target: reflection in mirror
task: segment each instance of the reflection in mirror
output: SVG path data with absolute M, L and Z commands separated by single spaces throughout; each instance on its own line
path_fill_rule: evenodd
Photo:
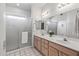
M 37 21 L 35 21 L 36 31 L 39 31 L 42 35 L 46 34 L 46 26 L 45 21 L 41 20 Z
M 36 30 L 41 30 L 41 21 L 39 20 L 40 21 L 35 21 Z
M 57 35 L 57 22 L 51 19 L 47 20 L 47 32 L 50 36 L 55 35 Z

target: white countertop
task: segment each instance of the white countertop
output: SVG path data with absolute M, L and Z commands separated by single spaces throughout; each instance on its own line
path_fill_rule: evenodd
M 64 36 L 53 35 L 51 38 L 49 35 L 46 35 L 36 34 L 34 35 L 45 39 L 49 41 L 54 42 L 61 45 L 74 50 L 79 51 L 79 39 L 69 38 L 66 37 L 67 38 L 67 41 L 64 41 L 65 36 L 64 38 Z

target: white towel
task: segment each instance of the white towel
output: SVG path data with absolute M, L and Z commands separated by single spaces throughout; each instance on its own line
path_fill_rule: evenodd
M 28 32 L 22 32 L 22 43 L 27 43 L 28 41 Z

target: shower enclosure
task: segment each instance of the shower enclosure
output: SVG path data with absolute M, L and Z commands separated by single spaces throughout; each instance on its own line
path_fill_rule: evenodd
M 13 7 L 10 7 L 6 6 L 6 50 L 7 52 L 10 51 L 20 48 L 30 46 L 32 46 L 32 19 L 30 18 L 31 16 L 31 11 L 29 10 L 30 11 L 25 10 L 27 11 L 17 8 Z M 28 38 L 27 43 L 22 43 L 22 33 L 24 32 L 28 32 Z

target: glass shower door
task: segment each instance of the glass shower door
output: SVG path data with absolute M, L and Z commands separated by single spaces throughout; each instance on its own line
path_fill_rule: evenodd
M 19 36 L 18 38 L 19 31 L 16 24 L 13 22 L 11 22 L 13 21 L 8 19 L 6 23 L 6 51 L 11 51 L 19 48 L 18 43 L 19 45 Z

